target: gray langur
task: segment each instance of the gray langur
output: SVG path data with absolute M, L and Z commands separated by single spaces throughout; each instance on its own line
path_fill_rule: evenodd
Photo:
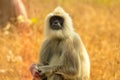
M 80 38 L 78 34 L 74 31 L 71 18 L 61 7 L 57 7 L 54 11 L 49 14 L 48 15 L 45 20 L 45 39 L 42 45 L 39 59 L 40 59 L 38 64 L 35 64 L 31 66 L 31 71 L 33 75 L 34 79 L 35 80 L 89 80 L 90 78 L 90 62 L 88 54 L 85 48 L 83 43 Z

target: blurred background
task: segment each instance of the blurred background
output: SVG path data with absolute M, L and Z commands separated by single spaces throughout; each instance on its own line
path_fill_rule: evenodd
M 58 6 L 60 6 L 64 8 L 66 12 L 68 12 L 72 18 L 75 30 L 81 37 L 86 47 L 90 57 L 91 65 L 91 80 L 120 80 L 120 0 L 0 0 L 0 80 L 30 80 L 32 79 L 32 75 L 30 73 L 29 68 L 32 63 L 37 63 L 38 61 L 38 56 L 40 49 L 40 47 L 44 37 L 43 35 L 44 21 L 46 15 L 52 11 Z

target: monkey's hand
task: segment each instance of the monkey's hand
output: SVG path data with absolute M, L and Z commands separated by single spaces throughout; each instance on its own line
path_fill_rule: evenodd
M 33 80 L 44 80 L 46 78 L 45 74 L 41 74 L 41 71 L 38 70 L 38 65 L 36 64 L 32 64 L 30 68 L 30 71 L 33 76 Z
M 38 66 L 38 70 L 41 74 L 42 75 L 50 76 L 53 72 L 52 67 L 48 66 Z
M 40 74 L 36 68 L 36 64 L 32 64 L 30 68 L 30 71 L 33 77 L 33 80 L 39 80 L 40 78 Z

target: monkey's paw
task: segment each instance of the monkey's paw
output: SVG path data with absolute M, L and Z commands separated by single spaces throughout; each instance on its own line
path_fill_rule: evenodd
M 33 80 L 45 80 L 47 78 L 44 73 L 41 73 L 41 72 L 38 68 L 37 64 L 32 64 L 30 68 L 30 71 L 33 77 Z

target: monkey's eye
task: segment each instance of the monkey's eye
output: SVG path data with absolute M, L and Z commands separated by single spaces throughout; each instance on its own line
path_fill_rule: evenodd
M 50 23 L 50 27 L 54 30 L 57 30 L 62 29 L 64 21 L 64 19 L 62 17 L 58 16 L 54 16 L 50 18 L 50 22 L 48 23 Z

